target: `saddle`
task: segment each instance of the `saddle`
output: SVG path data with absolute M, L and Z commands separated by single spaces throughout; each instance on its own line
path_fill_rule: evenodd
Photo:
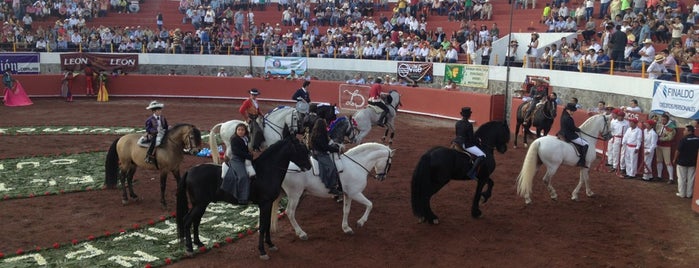
M 469 152 L 464 150 L 463 147 L 458 144 L 454 142 L 452 142 L 450 148 L 460 153 L 464 154 L 469 157 L 471 161 L 475 160 L 477 157 Z
M 541 109 L 542 105 L 537 101 L 536 105 L 528 117 L 525 117 L 527 112 L 528 109 L 529 111 L 530 106 L 537 100 L 533 100 L 529 102 L 527 102 L 522 106 L 521 113 L 524 122 L 526 122 L 530 120 L 536 114 L 539 109 Z
M 556 135 L 557 138 L 562 141 L 572 146 L 577 156 L 581 156 L 581 148 L 582 146 L 567 140 L 566 138 L 561 135 Z
M 375 113 L 380 114 L 384 112 L 384 111 L 381 107 L 374 105 L 371 104 L 367 105 L 367 107 L 372 109 Z
M 137 142 L 137 144 L 141 147 L 147 148 L 149 147 L 152 140 L 152 139 L 147 136 L 149 135 L 142 135 Z M 156 139 L 156 148 L 159 147 L 162 141 L 157 139 L 157 137 L 153 137 Z
M 340 154 L 338 153 L 331 153 L 332 158 L 338 173 L 342 173 L 344 169 L 343 163 L 342 162 L 340 158 Z M 319 171 L 320 169 L 319 164 L 315 157 L 311 157 L 312 170 L 312 174 L 315 176 L 320 176 L 320 172 Z

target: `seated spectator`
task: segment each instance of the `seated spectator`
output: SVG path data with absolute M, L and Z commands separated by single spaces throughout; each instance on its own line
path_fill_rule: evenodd
M 590 71 L 597 73 L 605 73 L 609 72 L 610 64 L 610 60 L 609 55 L 607 55 L 603 49 L 599 49 L 597 52 L 597 56 L 595 60 L 592 65 L 592 70 Z
M 640 70 L 645 62 L 646 67 L 651 63 L 655 56 L 655 50 L 652 44 L 652 39 L 647 39 L 642 42 L 644 46 L 640 49 L 638 53 L 640 57 L 639 59 L 635 59 L 632 61 L 630 66 L 627 66 L 627 70 Z
M 622 106 L 621 108 L 626 111 L 628 112 L 641 113 L 643 112 L 642 108 L 638 106 L 638 102 L 636 99 L 632 99 L 629 103 L 629 106 L 627 107 Z
M 646 71 L 648 74 L 648 78 L 651 79 L 659 79 L 665 74 L 667 74 L 667 70 L 663 64 L 665 57 L 662 55 L 656 55 L 653 62 L 648 66 Z

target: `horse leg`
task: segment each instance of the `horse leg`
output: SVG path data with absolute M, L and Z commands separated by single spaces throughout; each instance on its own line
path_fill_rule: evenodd
M 581 168 L 579 172 L 579 182 L 574 190 L 571 195 L 571 200 L 578 201 L 578 194 L 583 185 L 584 184 L 585 184 L 586 190 L 586 194 L 589 196 L 595 195 L 594 194 L 589 188 L 588 175 L 589 169 L 585 168 Z
M 135 194 L 135 193 L 133 189 L 133 179 L 136 169 L 135 171 L 135 168 L 128 171 L 127 178 L 128 188 L 130 197 L 136 201 L 140 198 Z
M 123 205 L 127 205 L 128 203 L 127 186 L 126 182 L 127 172 L 121 171 L 120 170 L 118 175 L 122 188 L 122 203 Z
M 373 203 L 369 200 L 360 192 L 352 197 L 352 199 L 353 199 L 361 204 L 365 205 L 365 211 L 361 218 L 357 221 L 358 228 L 359 227 L 363 227 L 366 222 L 373 207 Z
M 552 176 L 554 175 L 558 168 L 559 167 L 547 167 L 547 170 L 543 178 L 543 180 L 549 192 L 551 200 L 557 200 L 557 195 L 556 191 L 552 185 L 551 180 Z
M 472 209 L 471 213 L 473 218 L 479 218 L 482 214 L 482 213 L 479 208 L 479 204 L 481 197 L 483 188 L 486 183 L 487 179 L 485 178 L 479 178 L 477 181 L 477 187 L 475 191 L 474 198 L 472 204 Z
M 163 209 L 167 209 L 167 202 L 165 198 L 166 185 L 167 179 L 167 172 L 161 172 L 160 177 L 160 182 L 161 198 L 160 202 Z M 175 173 L 173 170 L 173 174 Z
M 342 228 L 344 233 L 347 234 L 354 234 L 353 230 L 349 227 L 348 220 L 348 216 L 350 211 L 352 199 L 346 194 L 343 194 L 343 211 Z
M 287 193 L 287 198 L 288 202 L 287 206 L 286 211 L 287 216 L 291 224 L 294 229 L 297 236 L 302 240 L 307 240 L 308 238 L 307 234 L 305 233 L 297 222 L 295 218 L 295 211 L 299 203 L 300 199 L 300 193 Z
M 521 122 L 519 121 L 517 121 L 515 130 L 514 141 L 514 147 L 516 150 L 517 146 L 518 134 L 521 126 Z
M 192 215 L 193 218 L 191 223 L 193 227 L 193 243 L 199 248 L 204 246 L 204 245 L 201 241 L 199 235 L 199 229 L 201 222 L 201 220 L 205 212 L 206 206 L 197 206 L 195 211 L 193 208 L 192 212 L 194 212 Z
M 205 210 L 205 206 L 199 206 L 195 205 L 183 218 L 184 225 L 185 245 L 185 255 L 191 255 L 193 252 L 193 248 L 192 233 L 194 236 L 194 243 L 199 247 L 203 246 L 199 238 L 199 226 L 200 222 Z
M 523 146 L 524 148 L 528 148 L 528 135 L 532 133 L 530 133 L 530 128 L 531 122 L 525 126 L 523 126 Z
M 423 201 L 427 203 L 425 215 L 426 215 L 426 221 L 431 224 L 439 224 L 439 220 L 436 214 L 432 211 L 431 206 L 431 197 L 435 194 L 448 183 L 449 179 L 450 179 L 448 174 L 438 174 L 433 178 L 438 178 L 432 182 L 437 184 L 433 185 L 434 188 L 427 190 L 431 193 L 424 199 L 427 199 Z
M 264 245 L 266 241 L 269 246 L 270 250 L 274 250 L 271 248 L 277 248 L 271 243 L 271 238 L 269 234 L 271 222 L 271 201 L 262 201 L 258 203 L 259 213 L 259 230 L 258 249 L 260 253 L 260 259 L 265 260 L 269 259 Z
M 389 132 L 389 128 L 387 127 L 384 134 L 382 138 L 382 142 L 385 143 L 386 141 L 386 137 L 387 137 Z
M 486 190 L 482 192 L 482 202 L 483 204 L 487 203 L 488 199 L 492 196 L 492 188 L 494 184 L 494 181 L 489 177 L 488 177 L 486 182 L 486 186 L 487 186 Z
M 586 191 L 586 195 L 589 197 L 594 197 L 595 194 L 594 193 L 591 189 L 589 185 L 589 169 L 585 169 L 585 171 L 581 170 L 581 174 L 582 172 L 584 175 L 583 179 L 585 186 Z

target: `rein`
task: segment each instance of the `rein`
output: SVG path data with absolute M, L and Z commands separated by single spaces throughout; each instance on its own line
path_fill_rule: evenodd
M 392 164 L 392 157 L 390 153 L 391 152 L 389 152 L 384 170 L 382 173 L 378 173 L 373 176 L 376 180 L 382 181 L 386 178 L 385 177 L 389 171 Z M 346 156 L 345 157 L 353 162 L 358 165 L 367 172 L 367 174 L 371 173 L 371 171 L 354 159 L 343 153 L 342 155 Z
M 594 136 L 585 132 L 581 130 L 580 133 L 581 133 L 587 136 L 595 139 L 605 141 L 609 139 L 605 138 L 604 137 L 609 135 L 609 132 L 601 135 L 604 136 L 601 138 L 598 136 L 600 135 Z M 607 118 L 603 116 L 602 116 L 604 120 L 604 125 L 603 132 L 608 129 Z
M 272 130 L 281 137 L 283 137 L 282 133 L 280 132 L 283 128 L 283 126 L 280 126 L 274 123 L 265 116 L 263 123 L 271 125 L 273 126 Z M 294 120 L 295 117 L 299 117 L 297 115 L 296 116 L 297 112 L 296 110 L 292 110 L 292 113 L 291 126 L 289 126 L 289 130 L 295 133 L 299 131 L 297 126 L 295 131 L 294 129 L 295 127 L 294 123 L 298 124 L 298 120 Z

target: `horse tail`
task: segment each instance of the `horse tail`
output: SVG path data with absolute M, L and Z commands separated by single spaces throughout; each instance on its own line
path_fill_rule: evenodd
M 218 123 L 211 128 L 209 135 L 209 144 L 211 152 L 212 160 L 214 163 L 219 164 L 221 163 L 219 154 L 218 153 L 218 144 L 216 140 L 216 133 L 220 133 L 220 128 L 222 124 L 223 123 Z
M 188 171 L 184 173 L 184 174 L 178 182 L 177 188 L 176 199 L 176 222 L 179 242 L 182 243 L 184 236 L 184 217 L 188 211 L 187 183 Z
M 119 158 L 117 148 L 117 144 L 120 139 L 121 138 L 117 138 L 112 144 L 108 150 L 105 162 L 105 184 L 107 188 L 112 188 L 116 187 L 117 183 L 119 168 Z
M 427 217 L 426 212 L 428 209 L 428 202 L 431 195 L 431 182 L 430 184 L 431 176 L 430 172 L 431 160 L 429 152 L 421 156 L 421 157 L 413 173 L 411 184 L 411 204 L 414 215 L 419 218 Z
M 540 139 L 536 139 L 530 146 L 525 157 L 520 174 L 518 175 L 517 184 L 517 191 L 520 196 L 525 197 L 530 195 L 532 190 L 533 179 L 536 173 L 539 159 L 538 152 L 540 144 Z
M 279 204 L 281 200 L 282 196 L 281 197 L 281 193 L 274 201 L 272 205 L 271 221 L 270 228 L 270 233 L 274 233 L 278 232 L 278 221 L 279 217 L 278 217 L 276 212 L 279 210 Z

